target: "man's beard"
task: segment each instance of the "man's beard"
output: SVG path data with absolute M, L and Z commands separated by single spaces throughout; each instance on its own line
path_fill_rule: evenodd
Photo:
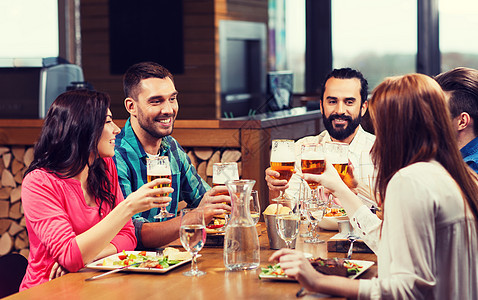
M 353 119 L 352 117 L 343 115 L 333 114 L 327 118 L 323 118 L 323 123 L 326 129 L 332 138 L 341 141 L 347 138 L 355 132 L 356 128 L 360 125 L 362 117 L 360 112 L 357 118 Z M 347 127 L 334 128 L 332 121 L 336 119 L 342 119 L 348 121 Z

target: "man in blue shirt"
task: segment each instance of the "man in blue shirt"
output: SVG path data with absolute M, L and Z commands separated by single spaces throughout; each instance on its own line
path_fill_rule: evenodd
M 219 194 L 228 191 L 226 187 L 216 187 L 211 189 L 197 173 L 188 156 L 176 140 L 171 135 L 178 110 L 178 93 L 175 88 L 172 74 L 165 68 L 158 64 L 151 62 L 145 62 L 133 65 L 126 72 L 123 78 L 123 85 L 126 98 L 124 104 L 130 116 L 120 134 L 117 135 L 115 143 L 115 161 L 118 171 L 120 186 L 125 197 L 147 182 L 146 160 L 148 156 L 169 156 L 172 177 L 171 186 L 175 191 L 171 194 L 172 200 L 168 208 L 169 212 L 176 214 L 179 201 L 184 200 L 191 207 L 199 207 L 204 210 L 206 221 L 212 220 L 212 216 L 222 214 L 231 207 L 223 202 L 230 203 L 230 196 Z M 180 218 L 176 217 L 168 220 L 158 220 L 153 217 L 158 214 L 159 209 L 155 208 L 138 214 L 133 217 L 138 243 L 138 248 L 153 248 L 162 246 L 178 238 L 179 234 Z
M 470 68 L 459 67 L 438 75 L 435 78 L 445 92 L 448 101 L 454 128 L 456 128 L 458 144 L 464 160 L 474 171 L 478 173 L 478 71 Z

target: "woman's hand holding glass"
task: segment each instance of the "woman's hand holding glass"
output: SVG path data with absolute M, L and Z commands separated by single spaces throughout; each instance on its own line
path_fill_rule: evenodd
M 170 185 L 171 181 L 169 178 L 160 178 L 152 181 L 143 185 L 137 190 L 129 195 L 122 203 L 123 203 L 132 209 L 132 215 L 155 208 L 167 207 L 172 199 L 168 196 L 175 191 L 174 189 L 168 186 L 157 188 L 157 186 L 166 185 Z
M 364 204 L 356 195 L 344 182 L 332 164 L 326 159 L 326 169 L 322 175 L 308 174 L 303 174 L 304 179 L 314 181 L 326 188 L 333 196 L 339 199 L 343 207 L 347 212 L 348 215 L 351 216 L 355 213 L 356 209 Z

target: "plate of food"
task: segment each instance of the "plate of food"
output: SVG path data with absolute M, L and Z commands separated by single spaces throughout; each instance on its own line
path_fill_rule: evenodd
M 130 272 L 157 273 L 165 273 L 191 261 L 191 257 L 190 253 L 176 249 L 176 248 L 169 247 L 163 250 L 163 254 L 158 256 L 156 252 L 138 251 L 124 251 L 95 261 L 85 266 L 88 268 L 109 271 L 130 265 L 137 264 L 137 265 L 124 270 Z
M 319 258 L 313 259 L 311 258 L 310 260 L 313 267 L 319 272 L 329 275 L 334 275 L 346 277 L 351 279 L 355 279 L 372 266 L 375 263 L 370 261 L 339 259 L 341 258 L 323 259 Z M 282 281 L 295 281 L 295 279 L 286 276 L 279 263 L 274 265 L 269 265 L 266 267 L 261 268 L 261 272 L 258 278 L 262 279 Z
M 348 220 L 348 216 L 343 208 L 327 208 L 322 219 L 318 224 L 320 228 L 327 230 L 338 230 L 338 221 L 341 220 Z
M 210 223 L 206 226 L 206 233 L 209 235 L 221 234 L 224 235 L 225 229 L 225 224 L 226 222 L 224 218 L 216 217 L 214 217 Z

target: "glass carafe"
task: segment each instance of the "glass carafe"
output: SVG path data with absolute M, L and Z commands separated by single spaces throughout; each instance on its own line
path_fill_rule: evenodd
M 259 240 L 256 228 L 251 217 L 249 208 L 251 192 L 255 182 L 254 180 L 233 180 L 225 182 L 232 200 L 232 210 L 229 222 L 226 228 L 224 243 L 224 263 L 227 270 L 241 270 L 254 269 L 258 267 L 260 263 L 260 249 Z

